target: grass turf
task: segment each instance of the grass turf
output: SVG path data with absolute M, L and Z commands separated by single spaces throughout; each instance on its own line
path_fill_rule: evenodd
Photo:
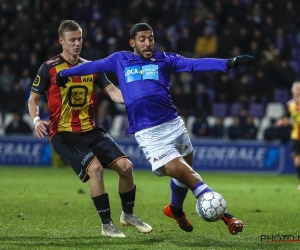
M 135 171 L 135 177 L 137 189 L 135 213 L 153 227 L 153 232 L 148 235 L 140 234 L 133 228 L 122 228 L 119 224 L 119 219 L 121 208 L 117 187 L 117 174 L 111 171 L 105 171 L 105 185 L 110 197 L 112 217 L 115 222 L 127 237 L 123 239 L 109 238 L 100 236 L 101 227 L 100 220 L 89 197 L 88 184 L 82 184 L 70 168 L 57 169 L 49 168 L 42 169 L 38 168 L 0 167 L 0 188 L 1 192 L 0 201 L 0 249 L 42 249 L 123 249 L 138 250 L 206 249 L 300 249 L 300 242 L 273 242 L 269 239 L 273 236 L 277 240 L 284 240 L 286 235 L 297 240 L 300 234 L 299 205 L 300 194 L 296 187 L 298 183 L 295 175 L 284 175 L 280 176 L 262 175 L 215 173 L 200 173 L 206 183 L 216 191 L 222 193 L 226 200 L 229 212 L 244 221 L 247 225 L 242 234 L 234 236 L 230 235 L 228 230 L 222 221 L 211 223 L 201 220 L 195 212 L 195 200 L 190 191 L 185 203 L 185 208 L 188 217 L 194 226 L 194 231 L 188 234 L 180 229 L 173 220 L 163 215 L 162 208 L 170 201 L 169 177 L 158 178 L 149 171 Z M 264 237 L 269 237 L 268 243 Z

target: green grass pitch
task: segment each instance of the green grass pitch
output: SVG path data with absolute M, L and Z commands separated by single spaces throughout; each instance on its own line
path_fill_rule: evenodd
M 284 240 L 287 235 L 295 241 L 300 233 L 300 193 L 297 189 L 298 182 L 295 175 L 284 175 L 280 176 L 244 174 L 212 173 L 200 173 L 205 182 L 216 191 L 222 193 L 226 200 L 229 212 L 244 221 L 247 225 L 242 234 L 234 236 L 230 235 L 228 230 L 222 221 L 211 223 L 201 220 L 195 212 L 195 199 L 190 191 L 187 197 L 184 208 L 188 217 L 194 226 L 194 231 L 188 234 L 180 229 L 173 220 L 163 215 L 162 209 L 170 200 L 169 177 L 156 177 L 149 171 L 135 171 L 137 190 L 135 213 L 153 227 L 153 233 L 146 235 L 140 234 L 133 228 L 124 228 L 118 225 L 121 208 L 117 186 L 117 173 L 110 171 L 105 171 L 105 181 L 106 189 L 110 196 L 112 216 L 113 220 L 127 237 L 122 239 L 108 238 L 100 236 L 101 227 L 100 220 L 89 197 L 88 184 L 82 184 L 70 168 L 55 169 L 51 168 L 0 167 L 0 249 L 28 249 L 32 250 L 55 249 L 103 249 L 107 250 L 122 249 L 134 250 L 213 249 L 300 249 L 300 242 L 274 242 L 262 240 L 266 237 L 277 237 L 276 240 Z

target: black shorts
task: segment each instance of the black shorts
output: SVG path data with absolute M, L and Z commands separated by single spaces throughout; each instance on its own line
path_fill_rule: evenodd
M 64 131 L 56 133 L 53 137 L 51 141 L 52 145 L 55 150 L 66 163 L 70 165 L 81 180 L 85 183 L 89 178 L 87 171 L 89 166 L 95 157 L 99 160 L 104 168 L 108 168 L 118 159 L 124 157 L 128 157 L 124 152 L 108 133 L 101 127 L 97 127 L 92 130 L 87 132 L 80 133 L 66 132 Z
M 291 140 L 291 153 L 293 157 L 297 155 L 300 155 L 300 140 Z

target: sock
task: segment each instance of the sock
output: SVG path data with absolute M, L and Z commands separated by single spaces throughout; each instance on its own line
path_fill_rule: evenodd
M 300 180 L 300 166 L 296 166 L 297 175 L 299 180 Z
M 108 224 L 111 220 L 110 206 L 109 202 L 109 198 L 107 193 L 105 193 L 101 195 L 96 197 L 92 197 L 92 199 L 94 202 L 94 204 L 99 215 L 103 224 Z
M 230 219 L 234 217 L 234 216 L 230 214 L 226 211 L 224 214 L 225 217 Z
M 186 197 L 188 190 L 188 189 L 185 185 L 181 183 L 177 180 L 173 178 L 170 181 L 170 187 L 172 191 L 171 202 L 171 203 L 174 207 L 181 208 L 183 207 L 183 203 Z
M 134 187 L 131 191 L 124 193 L 119 193 L 121 199 L 123 212 L 126 214 L 131 214 L 133 213 L 134 201 L 135 203 L 136 186 L 134 186 Z
M 196 199 L 197 199 L 202 195 L 207 192 L 209 192 L 213 191 L 212 189 L 207 186 L 204 182 L 200 182 L 196 184 L 192 189 L 192 191 Z
M 172 178 L 170 182 L 170 187 L 172 191 L 171 200 L 171 210 L 174 215 L 179 218 L 183 216 L 183 203 L 186 197 L 188 190 L 188 189 L 185 185 L 181 183 L 177 180 L 173 178 Z

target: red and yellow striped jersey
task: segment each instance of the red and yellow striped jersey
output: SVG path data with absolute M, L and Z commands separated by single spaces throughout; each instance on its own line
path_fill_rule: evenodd
M 59 55 L 43 63 L 39 70 L 31 88 L 31 92 L 38 95 L 43 95 L 46 91 L 49 109 L 50 131 L 49 137 L 52 138 L 56 132 L 64 131 L 75 132 L 83 132 L 91 130 L 95 127 L 94 114 L 94 109 L 92 97 L 94 85 L 94 83 L 102 89 L 105 89 L 111 83 L 103 73 L 87 75 L 85 76 L 74 76 L 69 78 L 69 81 L 65 88 L 58 87 L 55 82 L 55 77 L 57 73 L 64 69 L 74 66 L 70 64 L 62 57 Z M 77 65 L 88 61 L 80 58 Z
M 287 110 L 293 120 L 293 124 L 291 134 L 291 139 L 298 140 L 300 140 L 300 102 L 296 102 L 293 100 L 289 100 L 291 101 L 287 102 Z

